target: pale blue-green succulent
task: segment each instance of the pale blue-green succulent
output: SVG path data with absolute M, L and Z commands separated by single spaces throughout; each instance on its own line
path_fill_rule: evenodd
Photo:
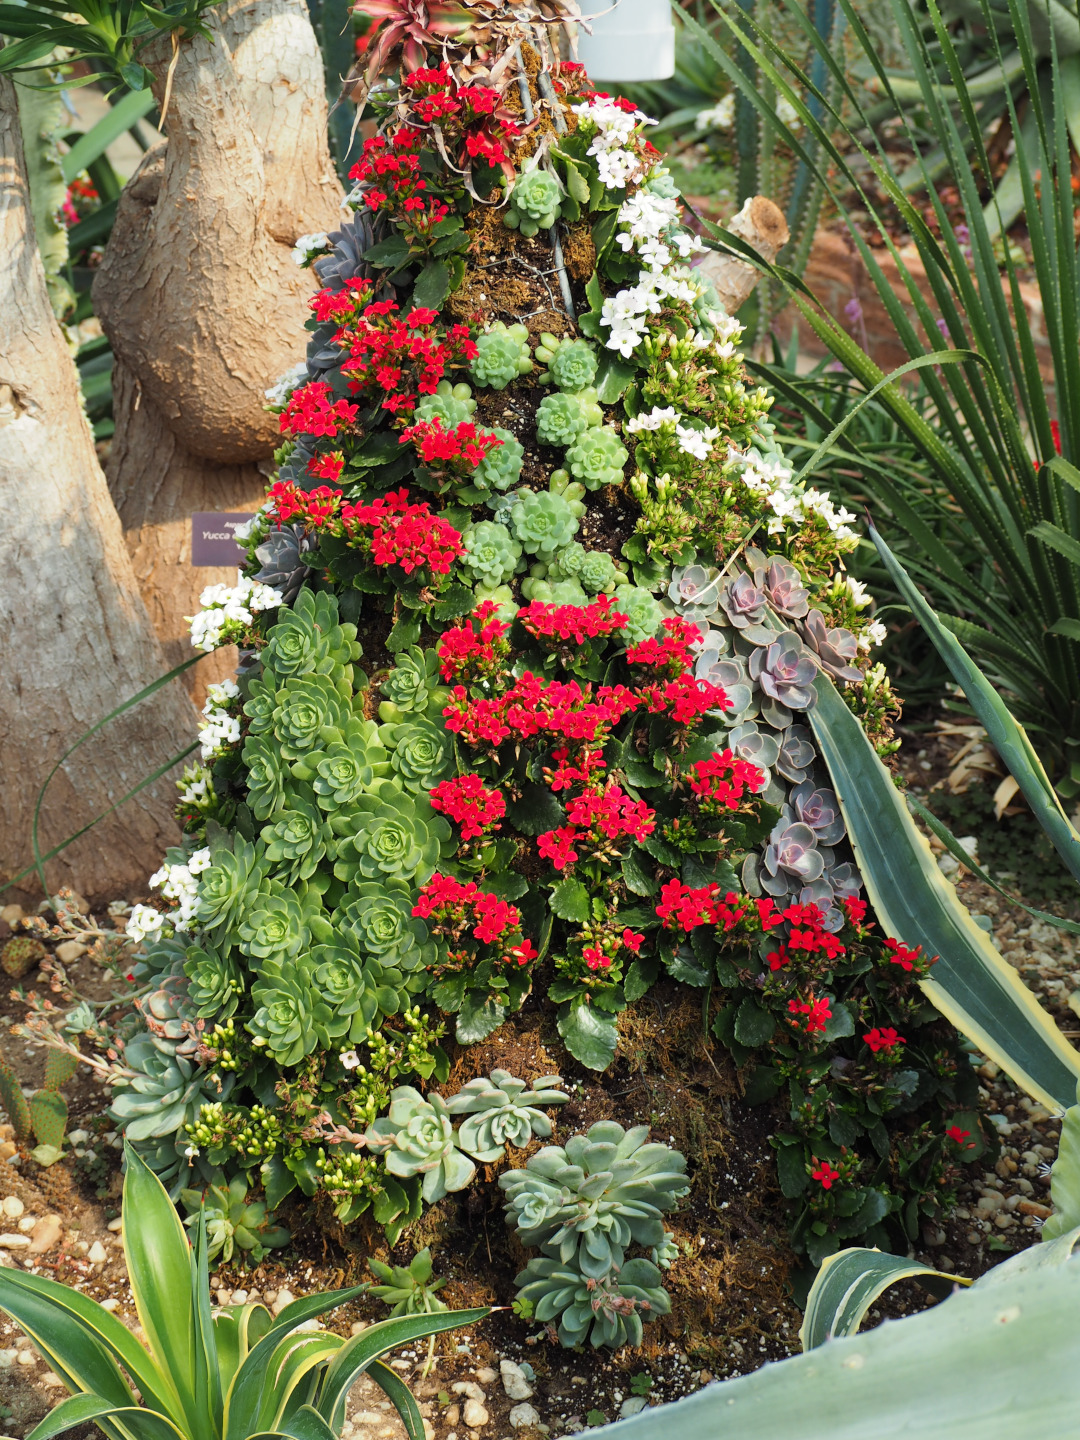
M 596 378 L 598 363 L 595 350 L 586 340 L 567 337 L 558 338 L 546 332 L 541 335 L 541 343 L 535 352 L 535 359 L 548 368 L 538 377 L 542 382 L 555 384 L 560 391 L 573 394 L 592 386 Z
M 618 597 L 618 610 L 627 616 L 627 622 L 621 632 L 627 639 L 628 643 L 639 643 L 654 636 L 660 627 L 663 617 L 663 613 L 656 599 L 651 592 L 642 587 L 631 586 L 622 588 Z
M 339 623 L 338 600 L 327 592 L 316 592 L 306 586 L 300 592 L 293 607 L 281 607 L 277 621 L 270 631 L 267 644 L 260 657 L 264 668 L 282 678 L 311 673 L 339 673 L 360 656 L 361 648 L 356 641 L 356 625 Z
M 544 557 L 552 555 L 570 541 L 578 528 L 578 520 L 569 504 L 562 496 L 546 492 L 526 492 L 511 514 L 514 533 L 526 552 Z
M 495 425 L 491 431 L 503 443 L 488 452 L 472 476 L 473 487 L 482 492 L 495 491 L 505 491 L 518 481 L 522 468 L 525 449 L 511 432 Z
M 537 438 L 541 443 L 563 448 L 572 444 L 576 438 L 590 429 L 602 425 L 603 413 L 596 401 L 596 392 L 587 388 L 579 394 L 556 393 L 544 397 L 537 410 L 536 419 Z
M 528 330 L 523 324 L 517 324 L 507 327 L 502 321 L 496 321 L 475 339 L 477 353 L 469 366 L 469 373 L 479 385 L 501 390 L 520 376 L 528 373 L 534 368 L 528 341 Z
M 392 1091 L 388 1115 L 376 1120 L 364 1136 L 370 1153 L 383 1154 L 388 1172 L 400 1178 L 422 1177 L 422 1198 L 430 1204 L 468 1185 L 475 1173 L 475 1166 L 456 1146 L 452 1121 L 445 1101 L 434 1091 L 427 1099 L 411 1086 L 401 1086 Z
M 470 420 L 476 408 L 476 402 L 468 385 L 461 383 L 453 385 L 448 380 L 442 380 L 433 394 L 421 396 L 416 406 L 415 417 L 417 421 L 429 421 L 437 417 L 442 421 L 445 429 L 452 429 L 459 424 Z
M 598 490 L 602 485 L 617 484 L 622 482 L 628 451 L 612 428 L 605 426 L 597 429 L 588 429 L 577 438 L 567 451 L 567 465 L 572 475 L 590 490 Z
M 462 534 L 463 553 L 460 562 L 481 583 L 494 588 L 509 580 L 515 572 L 522 553 L 522 546 L 514 540 L 506 526 L 492 521 L 482 521 L 468 526 Z
M 561 212 L 561 188 L 555 176 L 546 170 L 537 167 L 516 178 L 509 196 L 509 202 L 502 221 L 508 228 L 518 229 L 523 236 L 530 237 L 542 229 L 551 229 Z
M 559 1075 L 540 1076 L 530 1085 L 502 1069 L 495 1069 L 490 1076 L 471 1080 L 447 1102 L 447 1110 L 454 1115 L 467 1115 L 459 1127 L 457 1143 L 461 1149 L 482 1163 L 491 1163 L 503 1157 L 507 1143 L 519 1149 L 525 1149 L 534 1135 L 547 1139 L 552 1133 L 552 1123 L 540 1107 L 565 1103 L 569 1097 L 562 1091 L 553 1087 L 562 1083 Z
M 597 1280 L 581 1273 L 576 1266 L 545 1257 L 535 1257 L 515 1279 L 518 1300 L 530 1302 L 532 1318 L 544 1324 L 556 1324 L 559 1341 L 566 1348 L 581 1346 L 588 1337 L 594 1347 L 618 1349 L 625 1345 L 640 1347 L 643 1342 L 642 1322 L 670 1312 L 672 1302 L 663 1287 L 659 1270 L 649 1260 L 634 1258 Z

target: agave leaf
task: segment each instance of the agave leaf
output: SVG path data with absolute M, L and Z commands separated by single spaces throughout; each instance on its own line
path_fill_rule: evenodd
M 928 843 L 916 828 L 903 799 L 856 718 L 826 675 L 814 682 L 818 701 L 808 714 L 819 750 L 829 771 L 867 892 L 885 933 L 924 946 L 928 954 L 940 957 L 921 988 L 942 1014 L 1005 1070 L 1017 1085 L 1052 1109 L 1068 1105 L 1076 1092 L 1080 1057 L 984 933 L 975 923 L 936 864 Z
M 338 1440 L 338 1435 L 312 1406 L 304 1405 L 276 1430 L 258 1431 L 251 1435 L 247 1440 L 280 1440 L 280 1437 L 291 1437 L 291 1440 Z
M 1080 837 L 1067 818 L 1059 800 L 1023 728 L 1015 720 L 991 683 L 981 672 L 956 638 L 941 622 L 876 529 L 871 524 L 870 535 L 891 576 L 967 698 L 1000 756 L 1017 781 L 1034 814 L 1075 878 L 1080 881 Z
M 405 1427 L 408 1440 L 424 1440 L 425 1434 L 423 1418 L 411 1390 L 397 1374 L 381 1360 L 374 1360 L 366 1373 L 384 1392 L 394 1405 Z M 331 1428 L 335 1436 L 340 1433 L 340 1423 L 336 1415 Z M 343 1420 L 346 1392 L 339 1403 L 339 1415 Z
M 404 1344 L 476 1322 L 490 1314 L 490 1307 L 485 1307 L 424 1315 L 393 1318 L 377 1323 L 349 1341 L 339 1350 L 327 1368 L 317 1406 L 324 1419 L 333 1424 L 349 1391 L 357 1380 L 381 1354 Z
M 0 1269 L 0 1304 L 50 1356 L 50 1363 L 71 1388 L 101 1393 L 106 1384 L 96 1367 L 119 1361 L 138 1386 L 146 1406 L 176 1419 L 180 1418 L 179 1403 L 166 1375 L 158 1370 L 152 1359 L 124 1325 L 96 1302 L 80 1292 L 45 1277 L 13 1269 Z M 130 1401 L 130 1392 L 121 1376 L 123 1390 L 110 1386 L 104 1396 L 121 1405 Z
M 852 1335 L 857 1332 L 868 1309 L 887 1288 L 901 1280 L 915 1278 L 939 1299 L 949 1294 L 955 1284 L 968 1285 L 970 1281 L 932 1268 L 917 1261 L 886 1254 L 875 1248 L 856 1247 L 842 1250 L 824 1260 L 810 1290 L 800 1337 L 804 1351 L 809 1351 L 833 1338 Z
M 223 1395 L 220 1366 L 216 1345 L 216 1329 L 211 1312 L 205 1210 L 201 1206 L 194 1250 L 189 1255 L 192 1307 L 194 1313 L 196 1377 L 196 1403 L 199 1413 L 208 1418 L 207 1434 L 220 1435 L 223 1410 Z
M 289 1403 L 297 1389 L 311 1373 L 329 1359 L 345 1342 L 335 1333 L 318 1331 L 287 1336 L 277 1346 L 270 1367 L 271 1383 L 267 1383 L 256 1423 L 259 1429 L 269 1430 L 281 1427 L 291 1408 Z
M 1042 1231 L 1044 1242 L 1053 1241 L 1080 1226 L 1080 1087 L 1078 1087 L 1078 1102 L 1066 1111 L 1062 1125 L 1059 1151 L 1051 1170 L 1051 1196 L 1055 1212 L 1045 1223 Z
M 1006 1284 L 1015 1274 L 1061 1266 L 1073 1259 L 1077 1244 L 1080 1240 L 1080 1227 L 1075 1227 L 1041 1243 L 1029 1247 L 994 1267 L 975 1282 L 981 1288 Z
M 75 1426 L 95 1421 L 107 1435 L 116 1434 L 129 1437 L 134 1440 L 188 1440 L 183 1432 L 164 1416 L 133 1405 L 116 1406 L 94 1394 L 82 1393 L 65 1397 L 30 1433 L 26 1440 L 50 1440 Z
M 178 1215 L 159 1179 L 130 1145 L 125 1145 L 126 1170 L 123 1193 L 123 1243 L 134 1301 L 151 1352 L 159 1368 L 170 1376 L 178 1396 L 186 1428 L 193 1434 L 208 1433 L 206 1411 L 200 1408 L 196 1396 L 196 1322 L 193 1315 L 195 1278 L 188 1239 Z
M 838 1440 L 865 1440 L 869 1437 L 919 1436 L 919 1440 L 1015 1440 L 1019 1432 L 1034 1438 L 1073 1435 L 1080 1402 L 1080 1366 L 1076 1366 L 1076 1315 L 1080 1306 L 1080 1265 L 1065 1265 L 1014 1276 L 1002 1286 L 972 1286 L 929 1310 L 766 1367 L 749 1376 L 711 1385 L 671 1406 L 653 1409 L 595 1433 L 602 1440 L 623 1440 L 672 1440 Z

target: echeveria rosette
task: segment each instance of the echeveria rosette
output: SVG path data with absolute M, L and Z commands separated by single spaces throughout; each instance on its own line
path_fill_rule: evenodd
M 396 664 L 382 684 L 381 690 L 385 700 L 380 707 L 380 718 L 387 721 L 399 719 L 401 713 L 424 713 L 428 708 L 432 694 L 440 685 L 438 654 L 434 648 L 423 650 L 418 645 L 396 655 Z
M 415 898 L 413 887 L 402 880 L 364 881 L 349 888 L 332 917 L 335 928 L 353 935 L 362 954 L 376 958 L 384 964 L 409 972 L 434 961 L 435 949 L 425 921 L 412 915 Z
M 290 526 L 286 525 L 273 528 L 262 538 L 254 550 L 254 558 L 261 566 L 252 577 L 256 582 L 270 586 L 281 594 L 284 605 L 291 605 L 298 595 L 305 579 L 309 576 L 312 553 L 317 547 L 317 537 L 308 533 L 302 525 Z M 312 456 L 306 455 L 302 461 L 297 457 L 299 468 L 304 469 Z M 279 478 L 287 479 L 283 466 Z
M 312 982 L 312 970 L 310 958 L 299 964 L 290 958 L 278 960 L 267 959 L 262 964 L 252 990 L 253 1016 L 246 1024 L 255 1046 L 266 1051 L 280 1066 L 294 1066 L 318 1047 L 329 1048 L 333 1041 L 348 1028 L 348 1017 L 337 1015 Z
M 522 546 L 513 538 L 505 525 L 491 521 L 482 521 L 468 526 L 462 533 L 463 554 L 460 558 L 460 563 L 476 581 L 492 589 L 498 587 L 514 575 L 522 554 Z
M 618 612 L 626 616 L 626 622 L 620 632 L 630 644 L 640 643 L 655 636 L 662 623 L 663 613 L 658 602 L 651 592 L 642 587 L 626 586 L 620 590 L 617 602 Z
M 780 752 L 776 762 L 776 769 L 779 774 L 794 784 L 800 784 L 809 777 L 817 756 L 810 730 L 805 726 L 794 724 L 782 732 Z
M 475 1173 L 475 1166 L 456 1146 L 452 1120 L 444 1100 L 434 1091 L 427 1099 L 412 1087 L 402 1085 L 392 1092 L 388 1115 L 375 1120 L 365 1137 L 369 1151 L 383 1155 L 388 1173 L 403 1179 L 422 1177 L 422 1198 L 430 1204 L 468 1185 Z
M 476 354 L 469 366 L 470 376 L 480 385 L 503 391 L 509 383 L 534 369 L 528 341 L 528 330 L 523 324 L 509 326 L 497 321 L 482 333 L 475 336 Z
M 216 945 L 238 933 L 239 923 L 256 899 L 269 871 L 269 864 L 261 847 L 246 841 L 238 832 L 232 835 L 232 850 L 228 849 L 224 841 L 215 838 L 210 845 L 212 864 L 199 875 L 197 920 L 200 927 L 213 935 Z
M 820 610 L 811 609 L 803 622 L 802 633 L 806 644 L 815 654 L 822 669 L 835 679 L 850 683 L 857 683 L 863 679 L 862 673 L 852 662 L 857 658 L 858 644 L 856 637 L 851 631 L 841 627 L 829 628 Z
M 144 1031 L 134 1036 L 124 1047 L 124 1066 L 134 1073 L 116 1082 L 108 1113 L 129 1140 L 135 1142 L 165 1137 L 196 1121 L 203 1106 L 226 1099 L 233 1088 L 236 1077 L 199 1067 L 193 1060 L 176 1053 L 176 1045 Z
M 767 600 L 764 590 L 758 587 L 749 575 L 741 574 L 726 582 L 720 593 L 720 604 L 730 624 L 738 630 L 761 627 L 765 621 Z
M 248 722 L 248 736 L 260 736 L 272 731 L 278 706 L 277 683 L 276 677 L 270 672 L 265 675 L 255 676 L 246 682 L 246 699 L 243 709 Z
M 524 457 L 524 447 L 510 431 L 495 425 L 490 431 L 503 443 L 488 451 L 472 476 L 473 486 L 479 491 L 505 491 L 516 483 L 521 473 Z
M 415 419 L 419 421 L 429 421 L 437 417 L 442 420 L 446 429 L 452 429 L 460 424 L 471 420 L 477 404 L 468 385 L 461 383 L 454 385 L 444 379 L 438 383 L 435 393 L 422 395 L 415 408 Z
M 534 1257 L 515 1279 L 518 1299 L 530 1302 L 532 1318 L 545 1325 L 557 1325 L 558 1340 L 565 1347 L 580 1347 L 588 1338 L 593 1346 L 618 1349 L 625 1345 L 637 1348 L 644 1342 L 642 1323 L 671 1312 L 671 1299 L 663 1288 L 661 1273 L 652 1262 L 641 1258 L 632 1259 L 599 1280 L 582 1274 L 575 1266 L 545 1257 Z
M 335 1015 L 336 1035 L 354 1041 L 361 1039 L 378 1016 L 378 1008 L 373 987 L 370 975 L 353 936 L 339 934 L 329 943 L 313 947 L 307 958 L 307 968 L 311 987 Z
M 508 204 L 503 213 L 503 222 L 508 228 L 518 229 L 526 239 L 535 235 L 540 231 L 550 229 L 561 214 L 561 186 L 556 177 L 548 171 L 537 166 L 517 177 L 509 193 Z
M 268 960 L 276 957 L 295 959 L 308 944 L 310 933 L 304 908 L 296 892 L 274 881 L 273 887 L 255 895 L 238 921 L 239 948 L 255 960 Z
M 453 767 L 453 742 L 449 733 L 442 725 L 423 717 L 407 717 L 403 722 L 381 726 L 381 732 L 389 749 L 391 766 L 400 783 L 411 792 L 428 791 L 449 775 Z
M 504 1157 L 506 1144 L 525 1150 L 534 1135 L 547 1139 L 552 1133 L 552 1123 L 539 1107 L 565 1103 L 569 1098 L 565 1093 L 552 1087 L 562 1083 L 559 1075 L 540 1076 L 530 1085 L 502 1069 L 495 1069 L 490 1076 L 471 1080 L 446 1103 L 450 1114 L 468 1116 L 460 1125 L 457 1142 L 459 1147 L 480 1163 L 492 1163 Z
M 668 596 L 681 614 L 691 621 L 706 619 L 716 614 L 720 603 L 721 571 L 697 564 L 675 567 L 668 589 Z
M 584 431 L 567 450 L 567 465 L 572 475 L 593 492 L 604 485 L 621 484 L 629 453 L 612 427 L 605 426 Z
M 562 496 L 548 492 L 525 492 L 511 513 L 511 521 L 515 535 L 525 551 L 543 558 L 552 555 L 567 544 L 577 532 L 579 523 L 569 503 Z
M 273 721 L 273 731 L 287 759 L 298 760 L 313 750 L 321 748 L 331 730 L 343 731 L 347 720 L 352 717 L 351 704 L 352 691 L 349 682 L 341 677 L 336 684 L 327 675 L 318 674 L 288 678 L 277 693 Z
M 293 796 L 285 808 L 276 813 L 271 822 L 263 827 L 261 834 L 265 855 L 271 866 L 271 877 L 287 884 L 309 879 L 329 853 L 332 857 L 335 847 L 335 837 L 324 814 L 313 801 Z
M 792 790 L 789 797 L 789 803 L 796 819 L 814 830 L 819 845 L 831 846 L 839 842 L 846 832 L 837 796 L 830 788 L 817 786 L 810 780 L 806 780 Z
M 289 788 L 290 770 L 277 742 L 272 736 L 263 734 L 249 734 L 243 745 L 242 758 L 247 769 L 248 804 L 256 819 L 265 820 L 284 807 Z
M 589 429 L 603 424 L 603 412 L 596 400 L 596 391 L 589 389 L 574 395 L 560 393 L 548 395 L 541 401 L 536 413 L 537 438 L 543 444 L 566 448 Z
M 818 666 L 794 632 L 783 632 L 771 645 L 755 648 L 749 659 L 749 673 L 767 699 L 775 703 L 770 707 L 763 706 L 763 712 L 770 723 L 780 728 L 790 723 L 790 711 L 810 709 L 814 702 L 813 682 L 818 672 Z
M 545 577 L 550 584 L 565 579 L 576 580 L 583 590 L 592 594 L 603 592 L 610 593 L 620 581 L 625 582 L 627 577 L 617 567 L 611 555 L 603 551 L 588 551 L 576 541 L 559 550 L 546 570 Z
M 754 569 L 754 585 L 764 592 L 771 608 L 784 618 L 801 619 L 807 615 L 809 607 L 809 592 L 798 569 L 789 562 L 782 559 L 772 559 L 767 564 L 762 564 Z
M 758 873 L 759 883 L 768 894 L 779 897 L 821 878 L 825 867 L 825 858 L 817 846 L 817 836 L 810 826 L 801 822 L 781 819 L 771 832 Z
M 540 337 L 541 343 L 535 351 L 535 359 L 546 366 L 547 370 L 538 377 L 542 383 L 554 383 L 561 392 L 574 394 L 593 386 L 597 374 L 598 362 L 594 348 L 584 339 L 559 338 L 545 331 Z
M 281 678 L 312 673 L 344 673 L 351 679 L 351 663 L 361 655 L 354 624 L 340 624 L 337 600 L 332 594 L 302 588 L 292 608 L 281 608 L 277 621 L 268 634 L 268 642 L 260 656 L 264 669 Z
M 244 976 L 239 964 L 232 954 L 195 946 L 188 949 L 184 969 L 188 984 L 188 995 L 197 1015 L 203 1019 L 223 1020 L 233 1015 L 246 988 Z
M 385 777 L 390 770 L 390 756 L 380 736 L 380 727 L 373 721 L 348 718 L 340 732 L 325 747 L 310 751 L 292 765 L 291 770 L 294 777 L 310 784 L 315 801 L 320 809 L 331 814 L 344 812 L 380 778 Z
M 684 1156 L 665 1145 L 648 1143 L 649 1127 L 640 1125 L 628 1131 L 612 1120 L 593 1124 L 586 1134 L 573 1136 L 564 1147 L 546 1147 L 530 1158 L 525 1168 L 504 1173 L 498 1180 L 506 1195 L 506 1218 L 524 1245 L 540 1247 L 565 1264 L 573 1262 L 588 1278 L 601 1279 L 622 1263 L 626 1247 L 632 1242 L 647 1246 L 663 1246 L 667 1234 L 661 1218 L 689 1190 Z
M 348 881 L 394 879 L 413 881 L 419 886 L 426 882 L 438 866 L 442 855 L 452 853 L 454 843 L 450 824 L 432 809 L 425 794 L 410 794 L 396 781 L 385 779 L 376 782 L 369 794 L 360 797 L 349 819 L 349 832 L 340 838 L 334 872 L 338 879 Z

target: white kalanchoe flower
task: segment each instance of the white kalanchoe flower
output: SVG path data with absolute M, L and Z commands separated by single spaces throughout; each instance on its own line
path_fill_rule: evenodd
M 694 124 L 696 131 L 701 132 L 711 129 L 729 130 L 733 126 L 735 117 L 736 97 L 734 92 L 730 92 L 712 107 L 708 107 L 698 112 Z
M 706 460 L 711 452 L 713 442 L 718 438 L 720 431 L 718 427 L 707 427 L 700 430 L 676 424 L 676 433 L 680 450 L 702 461 Z
M 340 1057 L 340 1062 L 346 1070 L 353 1070 L 359 1067 L 360 1063 L 360 1059 L 357 1050 L 353 1049 L 341 1053 Z
M 868 651 L 873 647 L 883 643 L 887 635 L 887 629 L 884 623 L 880 621 L 875 621 L 868 624 L 858 637 L 858 649 Z
M 134 906 L 126 924 L 125 933 L 130 940 L 140 943 L 149 938 L 157 938 L 161 935 L 165 922 L 165 915 L 149 906 L 139 904 Z
M 627 422 L 625 428 L 630 433 L 639 433 L 643 431 L 657 431 L 665 422 L 675 423 L 679 417 L 674 407 L 660 407 L 654 406 L 650 412 L 640 414 Z
M 852 603 L 857 610 L 863 608 L 870 603 L 872 598 L 865 583 L 850 575 L 845 575 L 845 581 Z
M 303 266 L 312 258 L 327 251 L 330 247 L 328 237 L 325 232 L 301 235 L 295 242 L 292 252 L 292 257 L 297 266 Z
M 233 587 L 217 584 L 205 587 L 200 596 L 201 613 L 193 617 L 187 617 L 190 625 L 192 643 L 195 648 L 208 652 L 239 639 L 244 628 L 252 623 L 254 613 L 279 607 L 283 602 L 282 595 L 271 587 L 244 576 L 238 572 L 237 586 Z

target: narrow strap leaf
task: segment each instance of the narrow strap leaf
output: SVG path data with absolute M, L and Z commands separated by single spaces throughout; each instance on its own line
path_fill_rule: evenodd
M 376 1360 L 369 1368 L 367 1374 L 384 1392 L 393 1403 L 404 1425 L 409 1440 L 424 1440 L 425 1434 L 423 1419 L 416 1401 L 410 1389 L 400 1377 L 382 1361 Z M 333 1433 L 337 1435 L 339 1427 L 335 1418 Z M 343 1413 L 344 1396 L 339 1403 Z
M 831 1339 L 855 1334 L 871 1305 L 892 1285 L 906 1279 L 915 1279 L 939 1299 L 948 1295 L 956 1284 L 971 1285 L 970 1280 L 937 1270 L 921 1262 L 884 1253 L 875 1248 L 854 1247 L 825 1258 L 810 1290 L 800 1337 L 804 1351 L 809 1351 Z

